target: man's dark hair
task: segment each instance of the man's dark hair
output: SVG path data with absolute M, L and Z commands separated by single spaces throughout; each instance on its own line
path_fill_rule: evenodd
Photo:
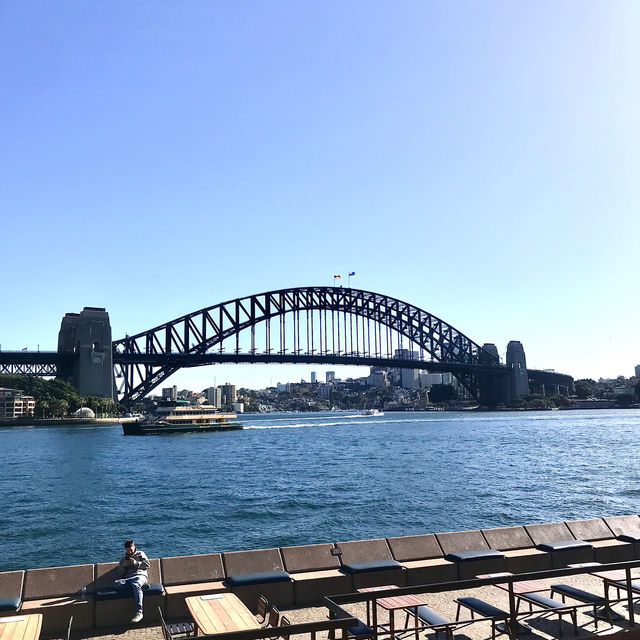
M 133 546 L 134 546 L 134 541 L 131 539 L 125 541 L 124 546 L 126 548 Z

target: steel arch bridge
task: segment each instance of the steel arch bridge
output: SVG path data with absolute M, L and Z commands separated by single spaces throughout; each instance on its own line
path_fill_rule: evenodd
M 500 365 L 496 357 L 449 324 L 430 313 L 393 297 L 359 289 L 336 287 L 298 287 L 272 291 L 234 299 L 199 310 L 148 330 L 113 342 L 113 362 L 118 394 L 123 402 L 130 404 L 143 397 L 180 368 L 227 362 L 243 363 L 274 362 L 370 365 L 428 369 L 432 371 L 450 371 L 473 396 L 478 397 L 482 375 L 505 376 L 511 369 Z

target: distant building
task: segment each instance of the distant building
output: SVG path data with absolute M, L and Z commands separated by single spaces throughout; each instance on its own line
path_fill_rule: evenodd
M 33 416 L 35 412 L 35 400 L 32 396 L 24 395 L 22 390 L 13 389 L 0 387 L 0 418 L 17 418 L 23 416 Z
M 636 377 L 640 378 L 640 364 L 635 366 L 635 377 Z
M 329 383 L 334 381 L 335 379 L 335 371 L 327 371 L 326 374 L 326 382 Z
M 222 404 L 231 404 L 237 401 L 237 397 L 236 390 L 236 386 L 231 384 L 228 382 L 219 387 L 221 391 L 222 395 Z
M 329 384 L 325 384 L 321 383 L 318 388 L 318 392 L 320 397 L 324 399 L 329 399 L 331 391 L 332 385 Z
M 282 383 L 278 382 L 276 386 L 276 391 L 279 393 L 285 392 L 289 392 L 291 388 L 291 387 L 290 383 Z
M 176 401 L 178 396 L 177 386 L 175 384 L 173 387 L 163 388 L 162 391 L 162 400 Z
M 420 382 L 420 386 L 425 389 L 430 389 L 434 384 L 443 384 L 443 374 L 439 373 L 421 373 L 419 377 Z
M 317 381 L 316 372 L 311 372 L 311 384 L 316 384 Z
M 382 370 L 376 370 L 372 368 L 370 375 L 366 378 L 366 382 L 368 386 L 372 387 L 383 388 L 387 387 L 389 383 L 387 377 L 387 372 Z
M 210 387 L 204 390 L 209 404 L 216 407 L 220 409 L 222 405 L 222 390 L 218 387 Z

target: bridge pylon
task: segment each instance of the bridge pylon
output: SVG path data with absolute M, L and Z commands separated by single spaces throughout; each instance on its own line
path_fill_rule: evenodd
M 74 354 L 68 363 L 58 374 L 70 381 L 81 395 L 93 395 L 114 399 L 112 343 L 111 330 L 109 316 L 105 308 L 85 307 L 80 313 L 66 313 L 62 320 L 58 338 L 58 354 Z

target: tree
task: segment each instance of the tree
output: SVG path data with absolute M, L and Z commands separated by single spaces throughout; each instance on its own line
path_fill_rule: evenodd
M 596 387 L 595 381 L 591 379 L 581 379 L 574 382 L 574 386 L 576 394 L 578 398 L 585 399 L 594 395 Z
M 457 395 L 456 389 L 451 384 L 433 384 L 429 392 L 429 398 L 432 403 L 443 403 L 454 399 Z

